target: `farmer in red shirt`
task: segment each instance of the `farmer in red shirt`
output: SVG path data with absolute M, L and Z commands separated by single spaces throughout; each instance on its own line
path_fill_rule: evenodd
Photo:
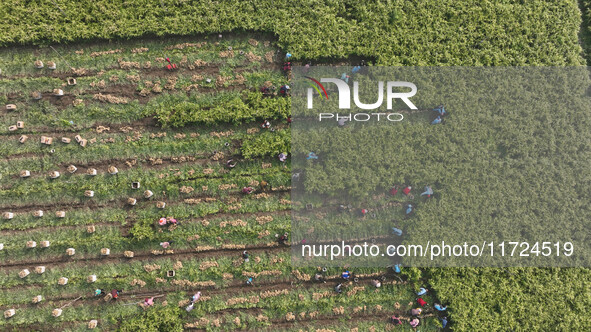
M 421 307 L 425 307 L 423 306 L 427 305 L 427 302 L 425 301 L 420 297 L 418 299 L 417 297 L 417 302 Z
M 395 186 L 390 189 L 390 193 L 393 197 L 394 196 L 398 193 L 398 186 Z
M 412 188 L 411 186 L 408 186 L 406 187 L 402 190 L 404 194 L 405 195 L 409 195 L 410 192 Z

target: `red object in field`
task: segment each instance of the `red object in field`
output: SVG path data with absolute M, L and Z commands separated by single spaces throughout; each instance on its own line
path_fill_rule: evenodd
M 177 69 L 177 65 L 171 62 L 169 58 L 164 59 L 169 63 L 166 68 L 169 70 Z

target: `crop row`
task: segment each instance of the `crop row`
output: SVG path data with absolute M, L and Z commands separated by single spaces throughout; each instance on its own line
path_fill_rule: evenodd
M 109 248 L 111 255 L 120 256 L 125 251 L 130 250 L 136 253 L 161 249 L 158 245 L 161 241 L 168 241 L 173 242 L 173 249 L 184 251 L 199 247 L 209 247 L 218 248 L 229 244 L 255 246 L 274 241 L 274 234 L 282 234 L 289 229 L 290 220 L 288 215 L 271 213 L 267 215 L 251 216 L 242 219 L 237 217 L 211 218 L 198 220 L 180 219 L 181 225 L 177 226 L 155 226 L 156 231 L 151 241 L 139 241 L 134 238 L 122 237 L 121 227 L 105 225 L 97 226 L 92 234 L 88 233 L 86 227 L 67 229 L 60 228 L 36 231 L 35 229 L 25 232 L 13 234 L 8 238 L 1 239 L 5 245 L 2 253 L 4 264 L 15 262 L 17 257 L 20 265 L 23 261 L 40 261 L 66 257 L 66 249 L 75 247 L 76 253 L 74 259 L 100 257 L 101 248 Z M 34 241 L 38 244 L 38 248 L 26 248 L 27 241 Z M 40 248 L 41 241 L 50 241 L 50 248 Z M 155 219 L 152 224 L 157 224 Z
M 93 44 L 65 45 L 53 46 L 59 53 L 48 47 L 39 47 L 36 52 L 31 52 L 29 47 L 6 49 L 0 51 L 0 56 L 4 59 L 3 74 L 11 78 L 15 78 L 31 76 L 64 76 L 72 71 L 71 68 L 83 68 L 87 71 L 82 77 L 95 75 L 101 71 L 115 67 L 130 70 L 152 69 L 154 74 L 158 74 L 157 69 L 163 69 L 162 73 L 171 73 L 164 70 L 167 63 L 164 57 L 168 57 L 181 68 L 186 68 L 192 65 L 197 69 L 216 67 L 237 67 L 244 66 L 250 62 L 251 53 L 259 58 L 254 64 L 261 62 L 274 62 L 276 49 L 269 38 L 252 38 L 248 36 L 218 39 L 205 36 L 203 37 L 171 37 L 164 40 L 152 40 L 148 39 L 127 41 L 97 42 Z M 50 61 L 57 62 L 57 67 L 54 71 L 47 68 L 37 69 L 34 65 L 35 60 L 43 60 L 45 65 Z M 205 63 L 196 67 L 195 60 L 200 60 Z M 264 57 L 271 51 L 270 57 Z M 151 62 L 151 66 L 146 66 L 147 62 Z

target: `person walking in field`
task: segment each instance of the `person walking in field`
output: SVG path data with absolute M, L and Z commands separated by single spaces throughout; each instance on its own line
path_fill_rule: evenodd
M 250 286 L 254 286 L 253 281 L 254 281 L 253 277 L 248 277 L 246 281 L 246 285 Z
M 250 256 L 246 250 L 244 252 L 243 250 L 242 257 L 244 259 L 244 263 L 248 263 L 249 262 L 249 258 Z
M 341 294 L 342 292 L 342 288 L 343 284 L 341 283 L 340 283 L 336 285 L 334 289 L 336 293 Z
M 380 288 L 381 286 L 381 281 L 378 279 L 373 279 L 371 282 L 374 287 L 376 288 Z
M 162 248 L 166 249 L 170 247 L 172 243 L 172 241 L 164 241 L 166 242 L 161 242 L 160 245 Z
M 442 328 L 445 328 L 447 326 L 448 322 L 447 317 L 444 317 L 440 318 L 442 326 Z
M 95 296 L 98 296 L 105 295 L 105 293 L 103 289 L 96 289 L 95 292 Z

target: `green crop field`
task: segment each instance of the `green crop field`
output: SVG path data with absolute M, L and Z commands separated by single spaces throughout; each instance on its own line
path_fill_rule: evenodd
M 293 53 L 293 64 L 356 65 L 362 58 L 372 65 L 415 66 L 579 66 L 586 63 L 587 2 L 565 1 L 341 1 L 191 1 L 177 0 L 38 2 L 16 0 L 0 8 L 0 310 L 7 316 L 0 319 L 1 331 L 87 331 L 95 319 L 100 331 L 171 331 L 194 330 L 221 331 L 435 331 L 442 330 L 440 317 L 449 317 L 448 331 L 591 331 L 591 271 L 581 268 L 404 268 L 398 275 L 389 268 L 352 268 L 358 281 L 345 283 L 341 295 L 334 291 L 344 267 L 326 269 L 326 284 L 313 279 L 320 268 L 293 268 L 289 245 L 279 244 L 276 235 L 291 232 L 291 161 L 279 162 L 278 153 L 291 153 L 290 97 L 264 97 L 259 88 L 264 85 L 281 86 L 292 82 L 281 66 L 286 52 Z M 578 165 L 563 177 L 568 181 L 585 170 L 588 116 L 581 116 L 579 125 L 567 133 L 549 132 L 543 139 L 557 142 L 564 160 Z M 525 155 L 530 147 L 527 135 L 504 136 L 502 126 L 496 134 L 486 131 L 463 135 L 468 122 L 447 125 L 433 136 L 446 137 L 469 149 L 477 142 L 502 138 Z M 405 176 L 391 181 L 411 181 L 415 189 L 438 178 L 416 171 L 411 163 L 396 166 L 406 170 Z M 482 175 L 465 171 L 440 182 L 444 192 L 456 194 L 465 182 Z M 419 328 L 412 329 L 409 324 L 420 286 L 429 289 Z M 95 290 L 124 290 L 116 301 L 93 295 Z M 440 212 L 424 203 L 417 220 L 428 220 Z M 409 128 L 410 136 L 428 134 L 428 125 Z M 185 310 L 196 291 L 202 294 L 191 312 Z M 180 224 L 159 225 L 160 218 L 174 217 Z M 449 306 L 445 315 L 432 308 L 435 302 Z M 403 326 L 393 326 L 388 320 L 393 314 L 401 318 Z M 143 308 L 144 299 L 154 296 L 154 306 Z M 322 193 L 341 190 L 323 184 Z M 382 279 L 382 288 L 371 285 L 375 278 Z M 261 127 L 262 121 L 270 120 L 272 130 Z M 241 256 L 245 249 L 251 254 L 247 263 Z M 178 69 L 167 70 L 167 57 Z M 243 194 L 244 186 L 254 188 L 253 194 Z M 547 180 L 559 167 L 543 173 Z M 254 277 L 253 285 L 245 285 L 248 277 Z M 464 104 L 457 114 L 468 114 Z M 560 181 L 538 185 L 560 186 Z M 328 175 L 318 172 L 319 183 Z M 573 151 L 586 151 L 574 158 Z

